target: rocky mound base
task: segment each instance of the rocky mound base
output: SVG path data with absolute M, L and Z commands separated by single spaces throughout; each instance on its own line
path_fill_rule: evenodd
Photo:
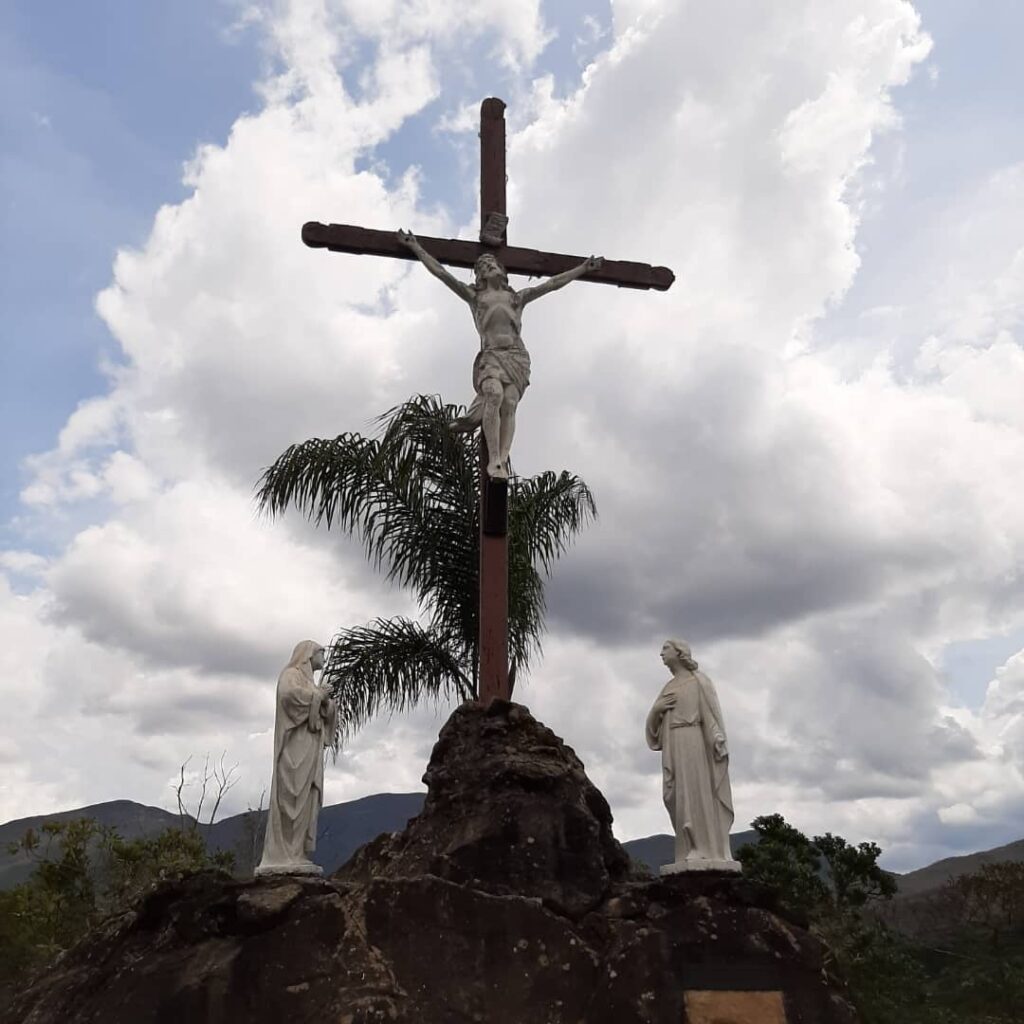
M 725 1017 L 701 1010 L 721 993 L 778 992 L 786 1024 L 855 1024 L 855 1016 L 824 967 L 825 951 L 811 935 L 772 912 L 763 894 L 737 878 L 676 876 L 659 881 L 637 873 L 612 834 L 610 810 L 573 751 L 519 705 L 499 703 L 459 707 L 442 730 L 425 777 L 429 792 L 423 811 L 403 831 L 368 844 L 331 879 L 265 879 L 243 882 L 209 874 L 163 885 L 126 914 L 105 923 L 0 1013 L 2 1024 L 155 1024 L 308 1021 L 354 1024 L 397 1022 L 424 1024 L 615 1024 L 714 1021 L 724 1024 L 767 1024 L 768 1017 L 742 1016 L 745 998 L 723 996 L 716 1005 L 740 1007 Z

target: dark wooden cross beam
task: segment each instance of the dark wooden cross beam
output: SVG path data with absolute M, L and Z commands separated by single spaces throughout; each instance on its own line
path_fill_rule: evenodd
M 530 276 L 551 276 L 573 268 L 587 258 L 541 251 L 502 244 L 498 246 L 458 239 L 447 239 L 417 234 L 417 238 L 426 250 L 443 264 L 464 268 L 473 268 L 478 257 L 484 252 L 492 252 L 509 273 Z M 309 222 L 302 227 L 302 241 L 311 248 L 323 248 L 336 252 L 382 256 L 416 261 L 417 257 L 397 240 L 395 232 L 344 225 Z M 674 281 L 674 273 L 667 268 L 628 261 L 605 261 L 600 269 L 583 275 L 579 280 L 639 289 L 667 290 Z
M 494 255 L 510 275 L 549 276 L 577 267 L 586 258 L 508 246 L 507 233 L 504 101 L 491 97 L 482 102 L 480 138 L 480 196 L 481 224 L 479 241 L 416 236 L 424 249 L 443 264 L 470 269 L 485 251 Z M 491 479 L 486 475 L 487 453 L 481 431 L 480 512 L 479 646 L 480 650 L 479 700 L 510 699 L 508 652 L 508 588 L 507 481 Z M 414 253 L 399 241 L 395 230 L 375 230 L 355 226 L 309 222 L 302 227 L 302 241 L 308 246 L 337 252 L 416 260 Z M 580 280 L 631 288 L 667 290 L 675 279 L 670 269 L 626 261 L 605 260 L 599 270 L 584 274 Z

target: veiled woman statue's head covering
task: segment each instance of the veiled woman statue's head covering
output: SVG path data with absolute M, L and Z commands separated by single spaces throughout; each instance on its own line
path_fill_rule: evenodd
M 324 650 L 321 644 L 311 640 L 305 640 L 300 642 L 295 646 L 291 658 L 285 668 L 297 668 L 311 680 L 313 675 L 312 660 L 315 654 Z

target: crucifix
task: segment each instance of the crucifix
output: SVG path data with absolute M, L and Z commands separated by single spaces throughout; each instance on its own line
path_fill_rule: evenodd
M 479 587 L 479 699 L 486 703 L 495 698 L 510 699 L 508 648 L 507 458 L 514 428 L 516 406 L 529 380 L 529 358 L 519 336 L 519 320 L 525 303 L 574 279 L 641 289 L 667 290 L 675 280 L 671 269 L 633 262 L 585 258 L 508 246 L 507 234 L 504 101 L 491 97 L 482 102 L 480 129 L 480 241 L 415 236 L 405 231 L 376 230 L 347 225 L 307 222 L 301 230 L 305 245 L 337 252 L 419 260 L 471 307 L 481 338 L 481 349 L 474 364 L 474 384 L 478 395 L 455 429 L 481 428 Z M 508 273 L 548 279 L 516 293 L 507 284 Z M 463 283 L 446 272 L 443 265 L 475 269 L 476 286 Z

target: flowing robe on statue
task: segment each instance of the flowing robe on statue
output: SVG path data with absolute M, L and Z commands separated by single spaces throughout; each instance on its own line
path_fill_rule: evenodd
M 336 707 L 325 691 L 314 684 L 311 657 L 318 645 L 310 641 L 305 641 L 296 647 L 291 660 L 278 679 L 274 745 L 274 767 L 262 859 L 257 872 L 285 871 L 310 864 L 309 856 L 315 849 L 318 815 L 323 802 L 324 748 L 333 741 L 336 725 Z
M 646 738 L 650 749 L 662 751 L 663 777 L 663 798 L 674 828 L 676 862 L 699 860 L 731 861 L 729 834 L 734 819 L 724 724 L 716 692 L 710 679 L 701 672 L 685 669 L 666 684 L 649 713 L 646 724 Z M 725 756 L 716 757 L 716 743 Z M 672 696 L 676 702 L 668 706 Z

